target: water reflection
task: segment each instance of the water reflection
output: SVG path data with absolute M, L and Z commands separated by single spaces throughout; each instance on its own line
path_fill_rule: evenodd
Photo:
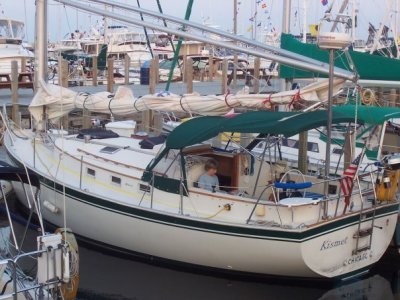
M 398 270 L 400 256 L 393 250 L 389 251 L 368 277 L 364 279 L 328 287 L 315 283 L 287 283 L 256 282 L 240 280 L 231 280 L 223 278 L 190 273 L 164 268 L 114 256 L 80 246 L 80 280 L 79 299 L 116 299 L 120 300 L 131 299 L 186 299 L 228 299 L 233 300 L 240 299 L 275 299 L 279 300 L 310 299 L 332 300 L 337 299 L 363 299 L 384 300 L 393 299 L 398 293 L 400 285 Z M 0 220 L 0 250 L 4 250 L 3 244 L 12 239 L 11 233 L 3 215 Z M 37 231 L 30 229 L 23 248 L 26 251 L 35 248 Z M 21 239 L 25 227 L 14 221 L 17 239 Z M 34 271 L 30 266 L 26 268 Z

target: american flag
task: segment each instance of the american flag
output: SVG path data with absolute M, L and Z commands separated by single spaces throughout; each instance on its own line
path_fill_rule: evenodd
M 344 200 L 346 205 L 349 205 L 352 191 L 354 178 L 356 174 L 360 163 L 363 157 L 364 152 L 364 148 L 361 153 L 357 156 L 345 170 L 343 174 L 344 178 L 340 179 L 339 183 L 342 191 L 345 198 Z

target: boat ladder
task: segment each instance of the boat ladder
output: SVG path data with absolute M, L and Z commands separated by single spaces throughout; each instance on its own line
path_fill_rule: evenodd
M 376 207 L 374 204 L 374 208 L 372 212 L 372 218 L 370 227 L 365 228 L 361 228 L 361 225 L 364 219 L 368 217 L 368 215 L 371 215 L 371 211 L 367 212 L 360 211 L 360 217 L 358 223 L 358 227 L 357 232 L 353 235 L 353 239 L 356 239 L 356 247 L 351 254 L 355 255 L 359 253 L 370 249 L 372 244 L 372 237 L 374 229 L 374 224 L 376 212 Z M 360 239 L 363 241 L 368 238 L 370 240 L 366 243 L 363 243 L 361 247 L 360 245 Z

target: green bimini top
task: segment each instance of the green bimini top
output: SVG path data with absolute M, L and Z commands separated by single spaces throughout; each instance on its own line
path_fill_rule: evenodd
M 361 79 L 370 80 L 379 80 L 400 81 L 400 60 L 392 58 L 354 51 L 349 50 L 348 52 Z M 315 44 L 306 44 L 299 41 L 289 34 L 282 33 L 281 38 L 281 48 L 296 53 L 318 60 L 322 62 L 329 63 L 329 52 L 320 48 Z M 280 78 L 302 78 L 327 77 L 327 75 L 311 72 L 281 64 L 280 67 Z M 335 66 L 344 69 L 351 71 L 350 64 L 342 50 L 335 51 Z
M 166 144 L 166 149 L 181 149 L 185 147 L 200 143 L 216 136 L 222 132 L 252 133 L 273 134 L 280 134 L 289 137 L 301 132 L 327 125 L 327 110 L 319 110 L 310 112 L 281 112 L 257 111 L 245 113 L 231 117 L 218 117 L 212 116 L 195 118 L 181 124 L 167 137 Z M 379 125 L 392 118 L 400 118 L 400 108 L 386 107 L 358 106 L 357 121 L 360 124 L 366 124 Z M 356 107 L 352 105 L 341 106 L 333 107 L 333 124 L 350 122 L 354 122 L 355 118 Z

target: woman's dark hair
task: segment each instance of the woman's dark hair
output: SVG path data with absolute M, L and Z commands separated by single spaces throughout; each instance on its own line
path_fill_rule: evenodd
M 208 171 L 210 169 L 217 169 L 218 165 L 217 161 L 213 159 L 209 159 L 205 164 L 205 170 Z

